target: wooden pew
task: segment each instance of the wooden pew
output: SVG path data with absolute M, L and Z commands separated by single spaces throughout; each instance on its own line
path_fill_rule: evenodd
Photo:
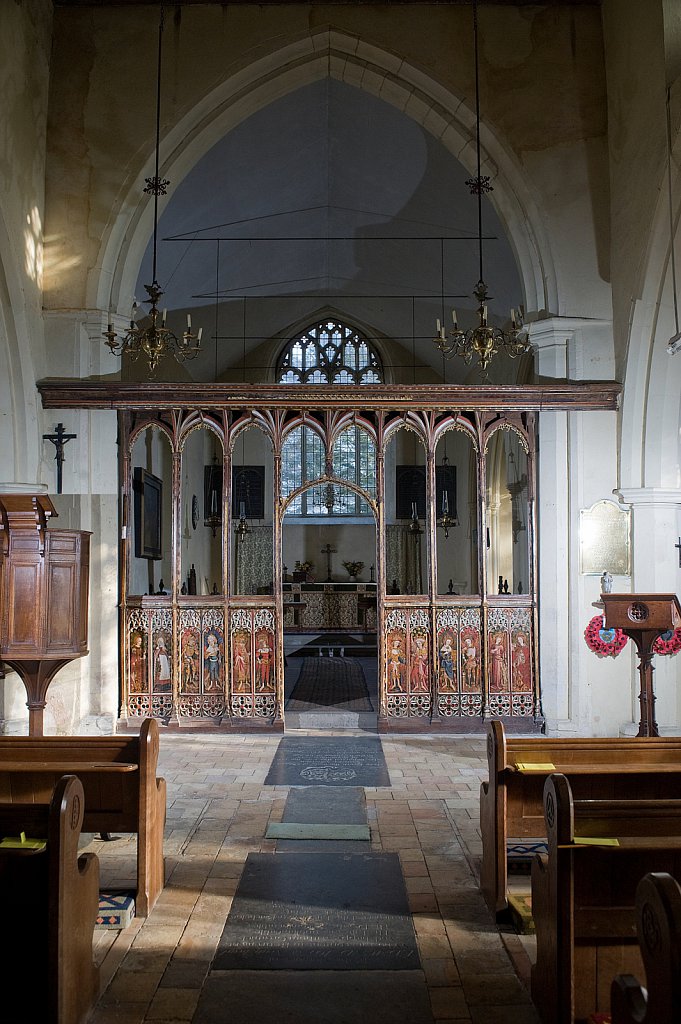
M 507 845 L 510 839 L 540 840 L 546 837 L 543 812 L 543 787 L 548 776 L 554 771 L 568 775 L 576 799 L 609 799 L 626 798 L 655 799 L 672 798 L 681 795 L 681 738 L 556 738 L 538 737 L 524 738 L 507 736 L 500 720 L 489 722 L 487 742 L 489 780 L 481 784 L 480 801 L 480 819 L 482 838 L 481 889 L 488 906 L 495 913 L 503 912 L 508 905 Z
M 531 973 L 531 997 L 545 1024 L 566 1024 L 587 1019 L 591 1013 L 609 1011 L 611 982 L 618 973 L 641 974 L 642 964 L 635 928 L 635 892 L 640 878 L 649 871 L 681 872 L 681 800 L 574 800 L 567 776 L 554 773 L 545 783 L 544 799 L 549 855 L 536 855 L 532 865 L 532 911 L 536 929 L 537 957 Z
M 3 981 L 3 1020 L 47 1021 L 51 1024 L 80 1024 L 85 1021 L 99 994 L 99 970 L 93 962 L 93 933 L 98 910 L 99 866 L 97 858 L 92 852 L 77 856 L 84 806 L 82 783 L 74 776 L 59 778 L 49 804 L 6 804 L 0 806 L 0 838 L 19 836 L 23 831 L 27 838 L 45 840 L 42 849 L 0 847 L 0 889 L 2 893 L 2 926 L 0 930 L 0 976 Z
M 637 887 L 636 900 L 637 933 L 645 970 L 646 983 L 645 988 L 631 975 L 620 975 L 614 979 L 611 989 L 611 1012 L 612 1024 L 676 1024 L 681 1018 L 681 889 L 675 879 L 668 874 L 651 872 L 644 876 Z
M 0 803 L 48 803 L 58 778 L 65 774 L 76 774 L 82 782 L 85 795 L 84 831 L 95 833 L 137 833 L 137 874 L 136 915 L 144 917 L 149 914 L 164 886 L 163 834 L 166 811 L 166 784 L 164 779 L 156 777 L 159 747 L 158 723 L 153 719 L 144 719 L 139 735 L 28 737 L 0 736 Z

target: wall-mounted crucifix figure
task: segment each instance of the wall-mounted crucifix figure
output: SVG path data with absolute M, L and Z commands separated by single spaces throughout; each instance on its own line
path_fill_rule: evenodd
M 326 554 L 327 558 L 327 578 L 326 582 L 332 582 L 331 573 L 331 557 L 332 553 L 336 553 L 337 549 L 333 547 L 328 542 L 325 547 L 321 549 L 321 553 Z
M 55 457 L 57 464 L 57 481 L 56 494 L 62 494 L 62 469 L 65 458 L 64 453 L 64 447 L 68 441 L 77 437 L 76 433 L 66 434 L 63 423 L 58 423 L 53 434 L 47 434 L 43 435 L 43 440 L 48 440 L 54 444 L 56 450 Z

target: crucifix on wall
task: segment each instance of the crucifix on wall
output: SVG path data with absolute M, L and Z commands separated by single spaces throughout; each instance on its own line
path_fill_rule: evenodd
M 337 548 L 332 547 L 330 543 L 327 543 L 321 550 L 321 554 L 326 554 L 327 558 L 327 578 L 326 582 L 332 582 L 331 573 L 331 555 L 337 551 Z
M 55 455 L 55 459 L 57 463 L 57 481 L 56 494 L 62 494 L 62 467 L 65 460 L 64 451 L 65 446 L 68 441 L 77 437 L 76 433 L 67 434 L 62 423 L 58 423 L 53 434 L 47 434 L 43 435 L 43 440 L 48 440 L 54 444 L 56 450 Z

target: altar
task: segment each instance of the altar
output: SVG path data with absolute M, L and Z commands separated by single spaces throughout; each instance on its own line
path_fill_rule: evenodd
M 283 584 L 284 628 L 288 631 L 312 632 L 321 630 L 358 629 L 375 631 L 377 627 L 376 605 L 377 593 L 377 583 L 328 583 L 295 582 Z

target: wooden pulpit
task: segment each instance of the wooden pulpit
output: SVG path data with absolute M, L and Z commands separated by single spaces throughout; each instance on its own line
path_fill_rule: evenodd
M 43 716 L 49 684 L 61 667 L 74 659 L 87 654 L 90 532 L 46 528 L 48 520 L 57 513 L 47 494 L 0 494 L 0 670 L 3 664 L 17 673 L 25 686 L 29 713 L 29 736 L 43 735 Z
M 638 737 L 660 736 L 655 718 L 655 698 L 653 686 L 653 646 L 658 637 L 681 626 L 681 606 L 675 594 L 621 594 L 605 593 L 600 596 L 604 607 L 604 625 L 607 629 L 618 628 L 633 640 L 636 646 L 639 660 L 640 692 L 639 696 L 641 715 Z

